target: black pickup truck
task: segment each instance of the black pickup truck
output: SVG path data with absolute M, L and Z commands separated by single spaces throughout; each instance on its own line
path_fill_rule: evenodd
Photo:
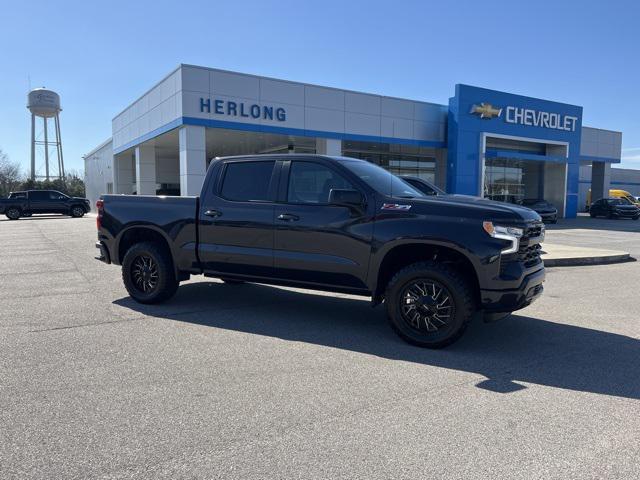
M 465 196 L 449 195 L 427 196 L 382 168 L 363 160 L 315 155 L 264 155 L 213 159 L 199 197 L 177 197 L 104 195 L 97 203 L 99 260 L 122 266 L 123 281 L 131 297 L 144 304 L 165 301 L 175 293 L 179 283 L 196 273 L 234 283 L 249 281 L 371 296 L 374 305 L 384 301 L 391 325 L 400 336 L 413 344 L 434 348 L 446 346 L 460 337 L 476 311 L 491 319 L 525 307 L 542 294 L 545 271 L 539 252 L 545 229 L 538 214 L 528 208 Z
M 74 217 L 81 217 L 90 211 L 90 203 L 88 199 L 77 197 L 70 197 L 60 192 L 53 190 L 31 190 L 25 191 L 11 192 L 7 199 L 0 199 L 0 214 L 4 214 L 8 218 L 12 220 L 17 220 L 21 217 L 27 217 L 33 214 L 49 214 L 54 213 L 73 216 Z

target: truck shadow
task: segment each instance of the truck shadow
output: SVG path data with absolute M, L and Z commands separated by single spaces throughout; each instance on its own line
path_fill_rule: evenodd
M 114 301 L 117 305 L 134 310 L 148 316 L 210 327 L 219 328 L 342 349 L 390 359 L 481 374 L 487 378 L 476 387 L 499 393 L 507 393 L 527 388 L 525 383 L 629 398 L 640 399 L 640 340 L 623 335 L 517 315 L 493 324 L 475 321 L 460 341 L 444 350 L 426 350 L 406 344 L 393 333 L 387 323 L 383 307 L 371 308 L 368 299 L 330 297 L 256 284 L 230 285 L 213 282 L 185 283 L 171 302 L 161 305 L 141 305 L 127 297 Z

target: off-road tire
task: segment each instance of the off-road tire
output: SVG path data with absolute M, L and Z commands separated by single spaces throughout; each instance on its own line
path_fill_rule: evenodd
M 160 303 L 169 299 L 176 293 L 179 283 L 176 278 L 170 254 L 166 249 L 154 242 L 142 242 L 134 245 L 127 251 L 122 264 L 122 276 L 124 284 L 130 296 L 139 303 L 148 304 L 153 304 Z M 151 258 L 157 267 L 158 277 L 157 284 L 153 290 L 149 292 L 143 292 L 136 284 L 133 278 L 133 265 L 136 259 L 143 256 Z
M 460 338 L 468 326 L 476 309 L 473 290 L 469 283 L 460 272 L 450 265 L 431 261 L 424 261 L 407 266 L 396 273 L 386 287 L 385 298 L 388 318 L 391 326 L 397 334 L 407 342 L 417 346 L 435 349 L 450 345 Z M 402 293 L 405 287 L 417 280 L 433 280 L 446 287 L 453 301 L 454 309 L 453 317 L 447 325 L 443 332 L 427 333 L 420 332 L 410 326 L 401 313 L 402 301 Z

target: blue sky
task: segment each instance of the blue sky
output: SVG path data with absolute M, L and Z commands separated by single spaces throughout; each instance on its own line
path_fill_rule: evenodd
M 584 106 L 583 124 L 623 131 L 623 165 L 640 168 L 640 2 L 546 1 L 525 2 L 509 1 L 319 1 L 161 1 L 57 2 L 0 0 L 0 149 L 28 170 L 30 117 L 25 107 L 28 88 L 45 85 L 62 96 L 61 125 L 66 168 L 83 169 L 82 155 L 110 136 L 111 118 L 181 62 L 446 104 L 458 82 Z

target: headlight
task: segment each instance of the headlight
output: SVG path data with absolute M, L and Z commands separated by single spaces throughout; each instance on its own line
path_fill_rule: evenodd
M 511 242 L 511 245 L 505 249 L 501 250 L 502 254 L 516 253 L 519 249 L 519 241 L 524 232 L 523 229 L 516 227 L 510 227 L 495 225 L 490 221 L 483 221 L 483 228 L 491 237 Z

